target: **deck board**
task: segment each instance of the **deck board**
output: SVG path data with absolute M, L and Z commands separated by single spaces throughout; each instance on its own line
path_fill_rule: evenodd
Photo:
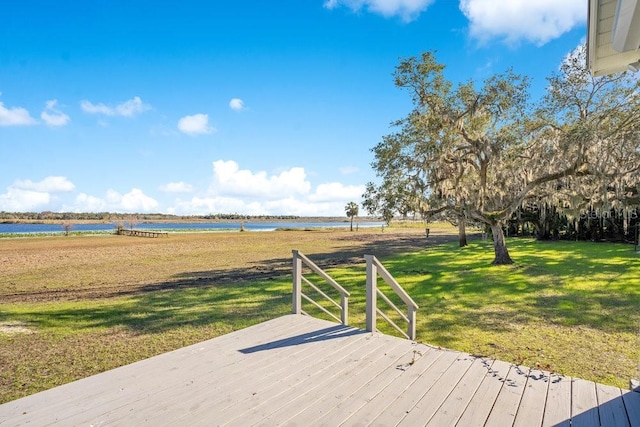
M 520 366 L 511 366 L 509 372 L 502 385 L 502 387 L 494 404 L 494 406 L 486 423 L 487 426 L 496 427 L 513 425 L 524 390 L 529 370 Z
M 545 407 L 545 411 L 543 419 L 543 427 L 569 427 L 571 416 L 571 378 L 553 374 L 550 377 L 550 381 L 547 394 L 547 402 Z
M 461 417 L 455 425 L 465 427 L 479 427 L 484 425 L 492 410 L 496 399 L 502 387 L 502 384 L 512 365 L 502 361 L 494 361 L 488 369 L 479 387 L 474 394 Z
M 596 384 L 596 389 L 599 408 L 601 425 L 605 426 L 609 425 L 622 426 L 626 427 L 630 426 L 622 398 L 620 389 L 615 387 L 608 386 L 600 384 Z
M 526 427 L 530 425 L 542 425 L 548 387 L 550 376 L 539 370 L 531 370 L 527 378 L 523 395 L 515 418 L 514 427 Z
M 600 423 L 595 384 L 575 377 L 572 381 L 572 427 L 599 427 Z
M 516 366 L 505 362 L 482 358 L 376 333 L 370 333 L 301 315 L 288 315 L 200 343 L 0 405 L 0 426 L 41 425 L 77 426 L 98 425 L 229 425 L 234 426 L 257 425 L 327 425 L 409 425 L 458 426 L 488 425 L 593 425 L 640 426 L 640 393 Z
M 476 359 L 464 354 L 460 354 L 447 370 L 420 400 L 414 407 L 409 410 L 407 414 L 401 421 L 399 425 L 406 426 L 413 426 L 423 424 L 433 417 L 433 416 L 462 378 L 466 374 L 473 364 Z
M 426 425 L 435 427 L 444 426 L 452 426 L 457 423 L 470 402 L 475 393 L 481 385 L 485 376 L 490 369 L 493 361 L 479 358 L 474 361 L 473 365 L 452 391 L 443 404 L 429 421 Z

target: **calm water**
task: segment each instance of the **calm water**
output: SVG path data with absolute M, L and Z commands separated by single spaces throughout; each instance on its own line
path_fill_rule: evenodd
M 240 231 L 240 222 L 212 223 L 162 223 L 142 222 L 135 225 L 133 229 L 171 232 L 172 231 Z M 248 231 L 273 231 L 280 228 L 298 228 L 296 229 L 331 227 L 349 227 L 349 222 L 244 222 L 244 228 Z M 61 224 L 0 224 L 0 234 L 45 233 L 63 233 L 64 231 Z M 115 223 L 101 224 L 72 224 L 71 232 L 104 232 L 115 231 L 116 227 Z M 358 227 L 381 227 L 383 222 L 367 222 L 365 223 L 357 223 Z

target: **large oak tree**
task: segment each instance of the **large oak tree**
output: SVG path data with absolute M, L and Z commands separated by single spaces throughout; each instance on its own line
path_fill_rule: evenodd
M 369 185 L 365 198 L 373 208 L 378 196 L 398 202 L 422 212 L 447 210 L 459 216 L 484 224 L 491 229 L 495 253 L 494 264 L 512 264 L 504 237 L 503 224 L 527 199 L 540 197 L 545 193 L 575 188 L 583 189 L 589 179 L 623 188 L 638 179 L 623 179 L 623 184 L 615 184 L 624 176 L 637 178 L 637 149 L 617 150 L 616 144 L 621 145 L 638 135 L 633 116 L 638 95 L 632 84 L 623 85 L 615 78 L 593 78 L 588 75 L 576 52 L 566 58 L 559 74 L 551 77 L 548 95 L 537 108 L 530 102 L 527 78 L 508 71 L 491 77 L 479 84 L 473 81 L 455 85 L 444 76 L 445 66 L 437 62 L 434 52 L 403 60 L 395 71 L 395 85 L 410 92 L 415 108 L 406 118 L 398 122 L 399 131 L 387 136 L 374 148 L 375 158 L 373 165 L 383 182 L 379 186 Z

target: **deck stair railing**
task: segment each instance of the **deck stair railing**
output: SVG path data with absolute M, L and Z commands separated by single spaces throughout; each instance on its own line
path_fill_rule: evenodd
M 302 310 L 302 300 L 303 298 L 337 321 L 344 325 L 348 325 L 348 300 L 350 293 L 346 290 L 314 263 L 303 254 L 297 250 L 293 250 L 293 314 L 308 314 Z M 335 289 L 339 292 L 341 300 L 339 304 L 303 275 L 303 264 L 305 265 L 315 273 L 321 277 Z M 302 291 L 302 284 L 303 282 L 311 287 L 318 293 L 334 305 L 340 309 L 340 319 L 328 310 L 306 295 Z
M 419 307 L 397 282 L 375 256 L 371 255 L 365 255 L 367 280 L 366 278 L 366 330 L 370 332 L 376 331 L 376 318 L 378 314 L 400 333 L 408 339 L 415 340 L 416 334 L 416 312 Z M 390 286 L 405 304 L 407 309 L 406 315 L 377 287 L 377 280 L 378 274 Z M 408 325 L 406 333 L 395 323 L 377 307 L 377 298 L 379 295 Z

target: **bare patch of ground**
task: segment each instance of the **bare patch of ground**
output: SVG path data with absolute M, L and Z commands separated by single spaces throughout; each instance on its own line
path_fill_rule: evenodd
M 0 322 L 0 334 L 10 335 L 23 334 L 30 334 L 35 333 L 35 330 L 29 328 L 27 324 L 23 322 Z

